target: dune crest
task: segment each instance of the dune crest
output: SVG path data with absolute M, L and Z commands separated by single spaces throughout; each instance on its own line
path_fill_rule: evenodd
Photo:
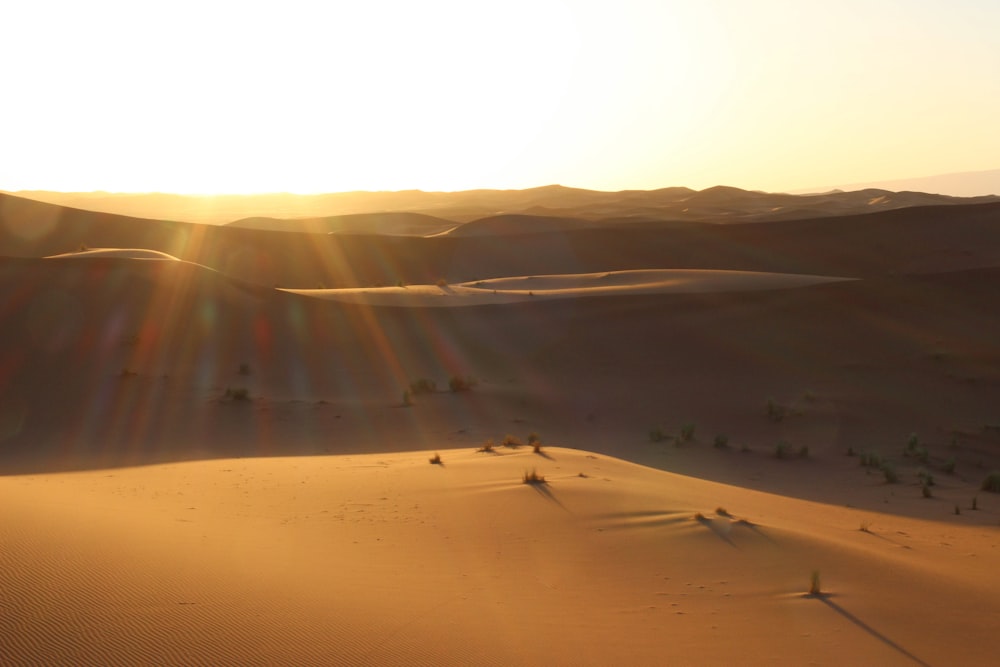
M 742 271 L 665 269 L 650 269 L 581 274 L 565 274 L 496 278 L 450 285 L 412 285 L 388 287 L 324 289 L 282 289 L 284 291 L 314 298 L 366 305 L 416 307 L 449 307 L 515 303 L 547 299 L 566 299 L 599 296 L 651 294 L 733 292 L 786 289 L 850 280 L 851 278 Z

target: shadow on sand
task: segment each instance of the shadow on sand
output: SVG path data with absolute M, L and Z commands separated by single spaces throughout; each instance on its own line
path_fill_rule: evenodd
M 917 657 L 898 644 L 881 633 L 835 602 L 830 594 L 821 593 L 819 594 L 809 594 L 804 597 L 818 600 L 873 637 L 912 661 L 916 664 L 925 667 L 930 667 L 930 665 Z

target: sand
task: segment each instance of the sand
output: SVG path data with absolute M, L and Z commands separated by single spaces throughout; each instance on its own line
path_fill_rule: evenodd
M 377 664 L 736 664 L 752 656 L 756 664 L 981 664 L 995 618 L 997 537 L 976 522 L 953 526 L 800 501 L 671 474 L 576 450 L 545 447 L 541 456 L 526 447 L 489 454 L 467 449 L 441 451 L 442 466 L 429 464 L 430 453 L 224 460 L 1 479 L 3 552 L 1 574 L 6 603 L 0 646 L 8 664 L 307 664 L 356 663 Z M 520 477 L 530 468 L 546 476 L 545 485 L 524 485 Z M 814 571 L 819 570 L 823 595 L 806 595 Z
M 865 243 L 810 247 L 781 241 L 793 222 L 742 232 L 744 254 L 689 254 L 697 268 L 658 263 L 600 229 L 468 246 L 443 254 L 420 238 L 375 241 L 358 265 L 411 269 L 428 280 L 403 287 L 275 288 L 246 268 L 275 266 L 201 231 L 154 248 L 133 244 L 130 227 L 108 227 L 98 249 L 0 258 L 0 592 L 0 665 L 545 664 L 989 665 L 998 651 L 1000 496 L 980 489 L 984 476 L 1000 465 L 1000 347 L 1000 267 L 988 242 L 989 210 L 976 209 L 969 227 L 935 228 L 925 212 L 894 218 L 889 229 L 917 229 L 881 255 Z M 845 236 L 869 240 L 873 221 L 844 220 Z M 775 268 L 794 256 L 795 270 L 750 270 L 742 263 L 750 255 Z M 526 443 L 532 431 L 541 437 L 542 450 L 500 444 L 509 433 Z M 889 462 L 899 481 L 861 462 L 877 454 Z M 473 378 L 472 391 L 448 391 L 454 377 Z M 419 377 L 437 383 L 427 394 L 407 388 Z M 450 266 L 464 280 L 433 284 Z M 526 273 L 549 257 L 558 271 Z M 810 227 L 819 239 L 835 238 L 834 227 Z M 298 246 L 276 242 L 275 257 Z M 661 232 L 644 230 L 655 249 Z M 532 470 L 546 482 L 523 483 Z

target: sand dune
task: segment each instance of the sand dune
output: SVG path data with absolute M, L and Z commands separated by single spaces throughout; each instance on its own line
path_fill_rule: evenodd
M 296 290 L 291 288 L 283 291 L 321 299 L 368 305 L 412 307 L 445 307 L 516 303 L 528 300 L 563 299 L 597 296 L 678 293 L 733 292 L 791 288 L 847 280 L 843 278 L 756 272 L 659 269 L 623 271 L 586 274 L 569 274 L 496 278 L 455 285 L 413 285 L 392 287 Z
M 987 665 L 995 662 L 998 579 L 994 569 L 1000 496 L 980 487 L 1000 463 L 1000 254 L 998 205 L 926 207 L 826 219 L 728 225 L 659 221 L 529 233 L 424 238 L 309 234 L 127 219 L 0 198 L 0 664 L 570 664 Z M 532 207 L 603 196 L 546 189 L 517 195 Z M 541 434 L 542 451 L 501 446 L 505 435 Z M 699 198 L 713 206 L 745 195 L 719 188 Z M 806 596 L 814 570 L 820 572 L 821 595 Z M 522 483 L 531 469 L 546 477 L 545 485 Z M 471 391 L 450 391 L 454 378 L 465 378 Z M 663 191 L 662 199 L 692 197 L 691 191 Z
M 996 537 L 977 527 L 995 512 L 949 526 L 753 493 L 564 448 L 546 448 L 542 457 L 524 448 L 490 455 L 467 450 L 441 450 L 443 466 L 428 464 L 429 452 L 345 457 L 221 460 L 109 471 L 0 479 L 3 590 L 7 601 L 0 642 L 6 663 L 202 664 L 737 664 L 752 656 L 768 664 L 972 664 L 995 650 L 993 601 L 1000 590 L 991 569 Z M 548 484 L 534 486 L 520 483 L 525 469 L 538 469 Z M 813 571 L 819 570 L 824 596 L 806 597 Z

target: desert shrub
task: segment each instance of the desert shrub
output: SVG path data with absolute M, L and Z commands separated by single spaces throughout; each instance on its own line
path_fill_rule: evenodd
M 477 452 L 493 453 L 495 449 L 495 446 L 492 440 L 488 440 L 481 446 L 477 450 Z
M 720 449 L 724 449 L 728 448 L 729 444 L 729 439 L 727 435 L 723 434 L 719 434 L 714 437 L 713 442 L 713 447 Z
M 235 388 L 227 387 L 224 393 L 224 398 L 236 401 L 249 401 L 250 399 L 249 389 L 241 387 Z
M 715 511 L 717 515 L 724 517 L 731 517 L 731 515 L 725 508 L 721 507 L 717 507 Z
M 409 390 L 414 395 L 431 394 L 437 391 L 436 383 L 432 380 L 427 378 L 418 378 L 410 383 Z
M 974 510 L 978 510 L 978 497 L 974 496 L 971 503 L 971 509 Z
M 778 422 L 782 421 L 786 415 L 787 409 L 783 406 L 775 402 L 773 398 L 768 398 L 766 405 L 766 413 L 769 419 Z
M 802 446 L 799 450 L 798 454 L 800 458 L 810 458 L 810 453 L 808 446 Z
M 698 512 L 694 515 L 693 519 L 699 522 L 703 522 L 707 521 L 707 519 L 703 513 L 699 512 Z
M 774 453 L 775 457 L 779 459 L 783 459 L 787 458 L 790 450 L 790 444 L 783 440 L 776 443 Z
M 530 484 L 546 484 L 545 476 L 539 475 L 535 469 L 533 469 L 529 472 L 525 471 L 522 479 L 523 483 Z
M 442 461 L 440 456 L 437 452 L 433 457 L 429 459 L 430 464 L 441 465 Z
M 889 462 L 883 462 L 879 468 L 883 474 L 884 478 L 887 483 L 893 484 L 898 482 L 898 475 L 894 467 Z
M 943 463 L 942 470 L 947 474 L 953 474 L 955 470 L 956 466 L 956 460 L 953 456 Z
M 537 433 L 533 432 L 527 436 L 527 445 L 533 445 L 540 442 L 540 438 Z
M 881 468 L 885 462 L 883 458 L 877 452 L 867 451 L 861 454 L 859 458 L 860 465 L 864 467 L 877 468 Z
M 663 431 L 662 427 L 657 426 L 649 429 L 649 438 L 651 442 L 660 442 L 664 441 L 667 437 L 666 433 Z
M 542 446 L 541 442 L 535 442 L 532 446 L 533 448 L 533 452 L 537 454 L 541 454 L 542 450 Z
M 451 391 L 455 393 L 471 391 L 477 384 L 477 380 L 470 376 L 464 376 L 454 375 L 449 380 L 449 387 Z
M 436 281 L 436 285 L 439 287 L 444 287 L 448 285 L 448 282 L 444 277 L 440 278 Z
M 932 474 L 925 470 L 919 470 L 917 475 L 922 485 L 930 487 L 935 485 L 935 481 Z
M 241 363 L 238 368 L 238 374 L 242 376 L 247 376 L 251 374 L 251 370 L 248 363 Z
M 680 442 L 688 442 L 693 440 L 696 427 L 694 423 L 687 423 L 682 426 L 680 432 Z
M 501 444 L 505 447 L 515 449 L 523 445 L 516 437 L 508 434 L 504 438 Z
M 912 433 L 908 436 L 906 448 L 907 453 L 913 453 L 918 448 L 919 444 L 919 438 L 916 433 Z
M 868 533 L 870 532 L 871 522 L 867 520 L 863 520 L 860 522 L 859 531 Z
M 1000 493 L 1000 471 L 992 471 L 983 481 L 981 487 L 982 490 L 996 493 Z
M 811 574 L 810 581 L 809 595 L 817 596 L 821 594 L 821 587 L 820 574 L 818 570 L 814 570 Z
M 956 504 L 954 507 L 954 513 L 955 515 L 959 515 L 961 514 L 961 510 L 959 505 Z
M 922 486 L 922 496 L 925 498 L 930 498 L 932 497 L 932 493 L 931 488 L 930 486 L 926 484 Z

